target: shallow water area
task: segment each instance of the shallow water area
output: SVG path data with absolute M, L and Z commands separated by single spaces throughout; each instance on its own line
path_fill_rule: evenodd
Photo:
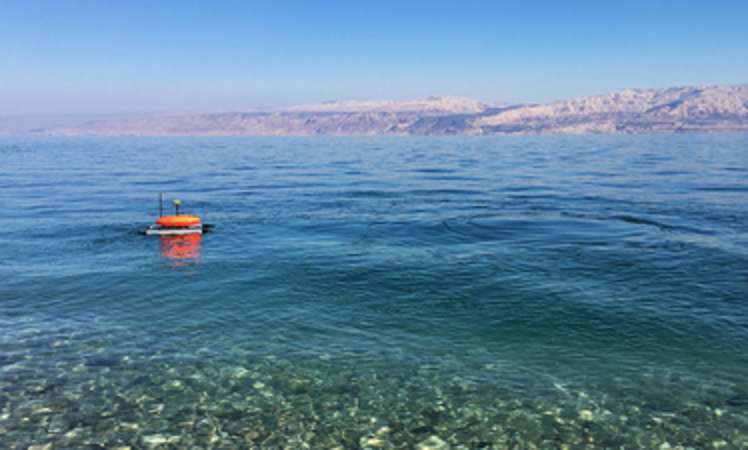
M 748 148 L 746 135 L 392 138 L 0 138 L 0 219 L 3 223 L 0 298 L 0 445 L 4 448 L 304 448 L 748 448 Z M 139 233 L 156 218 L 158 191 L 183 200 L 185 212 L 196 213 L 216 228 L 198 239 L 165 240 Z

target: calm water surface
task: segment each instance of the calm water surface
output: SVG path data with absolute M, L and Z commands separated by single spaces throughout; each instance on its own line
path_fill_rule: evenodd
M 748 135 L 688 136 L 493 138 L 162 138 L 0 139 L 0 447 L 5 448 L 314 448 L 748 448 Z M 138 233 L 155 218 L 157 192 L 183 199 L 186 211 L 198 213 L 216 229 L 198 242 L 167 242 Z

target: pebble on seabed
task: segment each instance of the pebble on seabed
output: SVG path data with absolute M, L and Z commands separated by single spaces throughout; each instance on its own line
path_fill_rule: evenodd
M 427 439 L 419 443 L 417 447 L 416 446 L 417 450 L 444 450 L 449 449 L 449 445 L 444 441 L 437 436 L 433 435 Z
M 167 436 L 158 434 L 154 435 L 143 436 L 143 443 L 147 446 L 151 447 L 155 447 L 160 445 L 172 443 L 179 441 L 179 436 Z
M 361 438 L 360 443 L 361 448 L 379 448 L 384 446 L 385 442 L 377 436 L 369 436 Z

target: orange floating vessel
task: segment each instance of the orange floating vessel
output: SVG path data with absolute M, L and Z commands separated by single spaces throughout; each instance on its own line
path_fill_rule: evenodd
M 172 216 L 161 216 L 156 220 L 156 224 L 165 227 L 187 227 L 200 224 L 200 218 L 196 216 L 188 215 L 176 215 Z
M 211 225 L 205 225 L 201 223 L 201 219 L 197 216 L 180 214 L 179 209 L 181 205 L 181 200 L 174 200 L 175 211 L 175 215 L 163 215 L 163 195 L 159 194 L 159 215 L 155 224 L 148 227 L 145 231 L 145 235 L 158 235 L 162 236 L 177 235 L 187 235 L 196 234 L 200 235 L 208 231 Z

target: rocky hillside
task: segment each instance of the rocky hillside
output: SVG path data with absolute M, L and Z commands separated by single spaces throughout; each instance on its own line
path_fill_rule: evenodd
M 329 102 L 317 105 L 299 106 L 276 112 L 230 113 L 164 116 L 91 121 L 75 126 L 47 129 L 44 133 L 70 135 L 359 135 L 534 134 L 697 132 L 748 131 L 748 85 L 731 86 L 689 87 L 650 90 L 630 89 L 605 95 L 560 101 L 544 105 L 519 105 L 500 108 L 492 108 L 473 100 L 456 97 L 433 97 L 410 101 Z
M 443 115 L 448 114 L 478 114 L 487 110 L 488 106 L 472 99 L 461 97 L 428 97 L 423 99 L 404 101 L 349 101 L 341 102 L 335 101 L 312 105 L 304 105 L 292 107 L 288 111 L 303 112 L 352 112 L 363 113 L 368 112 L 411 113 Z
M 537 132 L 564 133 L 591 132 L 628 132 L 633 133 L 667 131 L 701 131 L 748 130 L 748 85 L 697 88 L 691 87 L 650 90 L 629 89 L 611 94 L 563 101 L 542 105 L 519 107 L 475 118 L 471 124 L 485 133 Z

